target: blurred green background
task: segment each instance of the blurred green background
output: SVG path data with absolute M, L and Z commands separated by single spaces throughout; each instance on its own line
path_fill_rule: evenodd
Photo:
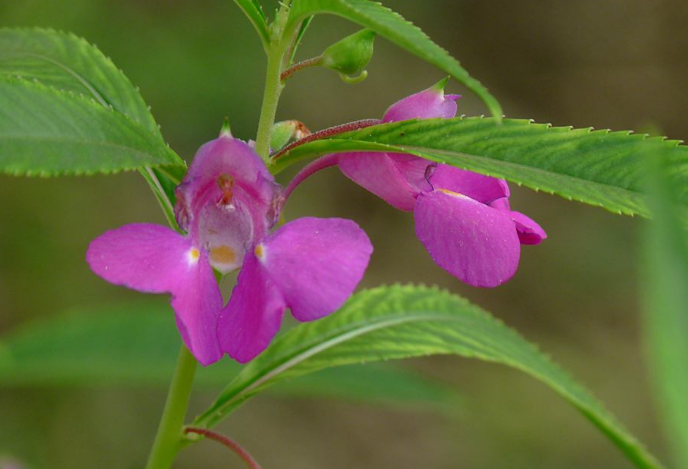
M 519 273 L 509 284 L 494 290 L 476 290 L 460 283 L 435 266 L 414 236 L 412 216 L 398 212 L 356 186 L 332 169 L 303 184 L 286 209 L 287 219 L 305 215 L 351 217 L 361 224 L 377 248 L 363 286 L 397 282 L 435 283 L 471 299 L 523 333 L 587 385 L 661 458 L 666 452 L 649 392 L 640 331 L 636 278 L 636 237 L 640 221 L 514 187 L 512 205 L 540 222 L 551 237 L 541 247 L 524 247 Z M 688 3 L 678 0 L 578 0 L 571 2 L 448 0 L 388 0 L 387 4 L 418 25 L 456 57 L 501 100 L 508 117 L 525 117 L 558 125 L 591 126 L 621 130 L 655 126 L 674 139 L 685 137 L 688 106 Z M 629 468 L 620 453 L 589 423 L 546 387 L 510 369 L 456 358 L 440 357 L 410 361 L 411 366 L 454 386 L 465 398 L 458 420 L 420 411 L 332 401 L 258 397 L 239 411 L 220 429 L 243 443 L 266 468 L 462 468 Z M 140 88 L 172 147 L 189 162 L 198 146 L 216 136 L 224 117 L 229 115 L 235 137 L 254 137 L 262 89 L 264 56 L 250 25 L 230 0 L 1 0 L 0 26 L 42 26 L 71 31 L 98 45 Z M 73 308 L 87 309 L 122 301 L 142 299 L 140 294 L 107 284 L 89 271 L 83 259 L 89 241 L 104 231 L 131 222 L 165 222 L 143 179 L 135 173 L 110 177 L 48 179 L 0 179 L 0 335 L 29 321 L 52 316 Z M 162 388 L 114 389 L 48 388 L 0 389 L 0 455 L 9 454 L 33 468 L 141 468 L 153 437 L 164 399 Z M 437 82 L 444 74 L 379 39 L 366 82 L 350 87 L 326 70 L 308 70 L 291 81 L 284 94 L 277 118 L 302 120 L 313 130 L 356 119 L 381 116 L 388 104 Z M 315 19 L 298 57 L 307 58 L 357 28 L 333 16 Z M 184 450 L 175 468 L 240 468 L 240 463 L 222 447 L 206 442 Z M 464 94 L 459 112 L 474 116 L 486 112 L 478 100 L 454 83 L 448 89 Z M 192 401 L 192 412 L 202 410 L 213 394 L 199 392 Z

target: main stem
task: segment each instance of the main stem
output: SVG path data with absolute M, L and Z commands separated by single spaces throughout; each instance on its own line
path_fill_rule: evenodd
M 183 426 L 196 368 L 197 361 L 184 345 L 182 345 L 173 377 L 158 430 L 147 464 L 145 469 L 169 469 L 181 447 L 180 443 L 183 437 Z
M 256 151 L 264 161 L 268 161 L 270 154 L 270 142 L 271 132 L 275 119 L 278 101 L 283 88 L 283 84 L 281 78 L 282 59 L 285 52 L 284 46 L 280 43 L 275 44 L 273 43 L 268 52 L 266 77 L 263 100 L 257 134 L 256 143 Z

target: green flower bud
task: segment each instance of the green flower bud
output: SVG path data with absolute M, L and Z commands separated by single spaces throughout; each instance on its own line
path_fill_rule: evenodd
M 301 122 L 297 120 L 289 120 L 276 123 L 272 126 L 270 147 L 272 151 L 277 151 L 284 147 L 292 140 L 297 140 L 309 135 L 310 135 L 310 132 L 306 126 Z
M 367 74 L 364 70 L 372 58 L 374 40 L 376 33 L 368 29 L 364 29 L 347 37 L 328 47 L 322 54 L 322 66 L 330 69 L 339 72 L 343 79 L 346 77 L 346 81 L 356 81 L 356 78 L 351 78 L 351 76 L 357 74 L 364 79 Z

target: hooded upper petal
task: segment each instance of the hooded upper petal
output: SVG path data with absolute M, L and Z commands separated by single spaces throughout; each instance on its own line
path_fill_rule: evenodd
M 457 110 L 457 105 L 456 100 L 460 97 L 457 95 L 445 95 L 443 90 L 446 80 L 442 80 L 441 82 L 423 91 L 416 93 L 397 102 L 388 108 L 383 117 L 383 122 L 394 122 L 415 119 L 444 118 L 450 118 L 455 117 Z
M 185 237 L 166 227 L 148 224 L 131 224 L 105 233 L 91 242 L 86 255 L 86 259 L 92 270 L 107 281 L 140 291 L 155 293 L 172 293 L 172 304 L 180 331 L 188 348 L 201 363 L 206 365 L 221 358 L 214 330 L 219 313 L 222 307 L 222 297 L 207 260 L 205 252 L 194 244 L 190 238 Z
M 426 179 L 427 168 L 435 164 L 414 155 L 358 152 L 339 155 L 339 166 L 343 173 L 352 180 L 398 209 L 406 211 L 412 210 L 415 204 L 415 199 L 421 191 L 431 190 Z M 393 122 L 412 119 L 443 118 L 450 118 L 455 116 L 457 108 L 456 100 L 459 96 L 445 95 L 443 90 L 444 81 L 432 87 L 403 99 L 392 105 L 383 115 L 383 122 Z
M 480 287 L 493 287 L 504 283 L 514 275 L 518 265 L 520 254 L 520 244 L 513 220 L 503 212 L 483 204 L 464 195 L 443 190 L 420 194 L 414 213 L 416 234 L 437 264 L 467 284 Z
M 249 145 L 228 135 L 224 135 L 202 146 L 197 153 L 184 180 L 177 189 L 178 202 L 175 211 L 180 227 L 203 242 L 207 232 L 202 230 L 198 223 L 199 215 L 209 207 L 214 206 L 231 210 L 240 205 L 250 214 L 251 229 L 255 240 L 261 239 L 275 222 L 278 215 L 281 193 L 281 189 L 261 159 Z

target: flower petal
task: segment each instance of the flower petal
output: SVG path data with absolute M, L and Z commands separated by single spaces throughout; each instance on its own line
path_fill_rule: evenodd
M 521 244 L 530 245 L 536 245 L 541 243 L 547 236 L 546 232 L 533 220 L 520 212 L 512 211 L 510 208 L 509 200 L 506 198 L 501 198 L 495 200 L 489 204 L 491 207 L 507 213 L 515 223 L 517 231 Z
M 456 100 L 460 97 L 457 95 L 445 95 L 443 90 L 444 82 L 440 83 L 432 87 L 407 97 L 397 102 L 388 108 L 383 117 L 383 122 L 387 123 L 413 119 L 444 118 L 451 118 L 455 117 L 457 110 L 457 105 Z
M 274 233 L 259 246 L 260 261 L 267 271 L 275 286 L 281 293 L 295 318 L 300 321 L 311 321 L 327 315 L 338 309 L 350 296 L 362 278 L 367 267 L 373 248 L 368 236 L 357 224 L 349 220 L 333 218 L 329 219 L 302 218 L 286 224 Z
M 175 211 L 180 227 L 196 238 L 198 227 L 197 216 L 203 208 L 212 205 L 230 209 L 237 205 L 243 205 L 252 215 L 256 240 L 260 240 L 276 220 L 278 207 L 281 196 L 281 189 L 260 158 L 249 145 L 228 135 L 224 135 L 200 147 L 182 183 L 176 190 L 178 201 Z
M 131 224 L 105 233 L 93 241 L 88 248 L 86 259 L 92 270 L 107 281 L 144 292 L 172 294 L 172 306 L 176 315 L 178 328 L 188 348 L 202 364 L 207 365 L 221 358 L 215 333 L 217 318 L 222 307 L 222 298 L 205 253 L 193 245 L 191 240 L 166 227 L 148 224 Z
M 507 214 L 487 206 L 460 194 L 449 194 L 439 190 L 419 195 L 414 213 L 417 235 L 437 264 L 467 284 L 479 287 L 493 287 L 504 283 L 514 275 L 518 265 L 520 254 L 520 245 L 514 223 Z
M 221 350 L 227 353 L 240 363 L 245 363 L 251 360 L 261 353 L 269 344 L 279 329 L 286 305 L 284 300 L 253 252 L 249 252 L 246 256 L 235 287 L 233 291 L 229 302 L 220 315 L 217 331 Z
M 443 164 L 437 166 L 429 177 L 429 181 L 435 189 L 444 189 L 461 194 L 484 204 L 488 204 L 494 200 L 506 197 L 508 198 L 510 194 L 508 186 L 505 180 L 491 177 Z
M 140 291 L 154 293 L 172 292 L 179 283 L 185 279 L 187 274 L 189 253 L 193 247 L 190 240 L 169 228 L 151 224 L 131 224 L 106 232 L 91 242 L 86 255 L 86 259 L 92 270 L 98 275 L 111 283 L 122 285 Z
M 212 204 L 203 208 L 198 216 L 199 222 L 199 242 L 208 253 L 210 264 L 221 273 L 226 274 L 241 266 L 245 253 L 254 243 L 254 224 L 249 211 L 243 204 L 236 204 L 230 207 L 222 207 Z
M 344 174 L 356 183 L 379 197 L 397 209 L 405 211 L 412 211 L 415 204 L 415 199 L 420 190 L 406 179 L 392 157 L 385 153 L 361 153 L 345 153 L 339 155 L 339 167 Z
M 173 293 L 172 304 L 180 333 L 188 349 L 202 365 L 206 366 L 220 359 L 222 355 L 220 351 L 216 333 L 219 316 L 223 306 L 223 299 L 206 254 L 203 254 L 194 267 L 189 269 L 183 284 L 177 286 Z
M 514 220 L 521 244 L 530 245 L 536 245 L 541 243 L 547 236 L 546 232 L 542 229 L 540 225 L 525 215 L 519 212 L 511 211 L 509 216 Z

